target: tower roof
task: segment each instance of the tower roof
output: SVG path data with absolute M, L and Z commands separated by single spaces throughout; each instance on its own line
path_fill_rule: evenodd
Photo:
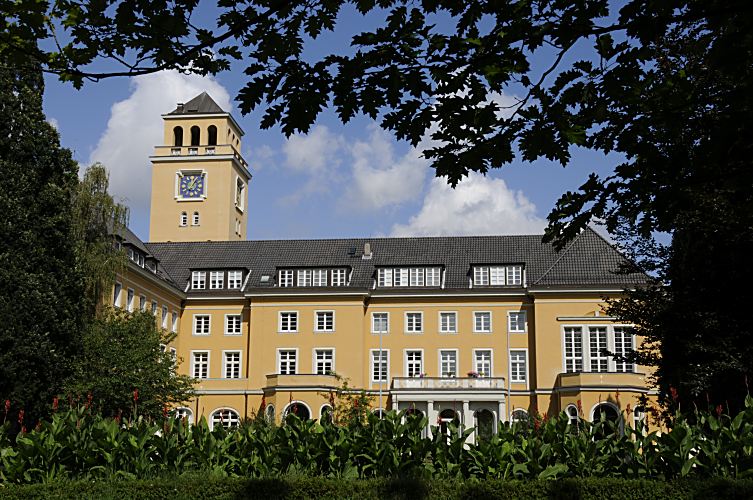
M 180 104 L 171 112 L 167 115 L 207 114 L 226 113 L 211 97 L 206 91 L 205 91 L 184 104 Z

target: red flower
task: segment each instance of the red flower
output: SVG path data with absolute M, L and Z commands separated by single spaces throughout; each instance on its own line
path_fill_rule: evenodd
M 88 392 L 87 396 L 87 400 L 86 407 L 88 409 L 90 408 L 92 403 L 93 397 L 91 392 Z
M 56 395 L 53 399 L 53 411 L 55 411 L 58 409 L 59 403 L 59 399 Z
M 133 401 L 136 402 L 138 401 L 139 397 L 139 393 L 138 389 L 135 389 L 133 392 Z
M 168 408 L 169 407 L 165 406 L 163 408 L 163 418 L 167 418 L 168 414 Z
M 5 404 L 5 412 L 6 414 L 10 411 L 11 403 L 9 399 L 6 399 Z
M 579 398 L 577 401 L 577 405 L 578 413 L 579 415 L 583 415 L 582 401 Z
M 24 418 L 25 412 L 23 409 L 20 409 L 18 415 L 18 423 L 22 425 L 23 425 Z
M 716 413 L 717 417 L 721 416 L 723 409 L 722 405 L 720 404 L 718 405 L 717 406 L 715 412 L 716 410 Z
M 677 402 L 679 398 L 677 390 L 674 387 L 670 386 L 670 393 L 671 397 L 674 402 Z

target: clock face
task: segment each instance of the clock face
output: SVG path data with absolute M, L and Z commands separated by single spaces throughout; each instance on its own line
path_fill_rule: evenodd
M 184 198 L 198 198 L 204 196 L 205 182 L 204 174 L 196 173 L 198 174 L 185 174 L 180 178 L 179 187 L 179 195 Z

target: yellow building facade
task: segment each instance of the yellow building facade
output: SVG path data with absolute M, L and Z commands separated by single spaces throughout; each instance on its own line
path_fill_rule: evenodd
M 192 419 L 206 417 L 212 425 L 232 425 L 261 411 L 277 422 L 291 411 L 305 418 L 319 418 L 328 410 L 329 394 L 340 385 L 335 374 L 348 379 L 350 387 L 367 391 L 374 399 L 374 410 L 395 409 L 422 412 L 431 423 L 456 420 L 466 427 L 496 428 L 498 421 L 524 418 L 533 412 L 550 415 L 564 411 L 573 418 L 594 419 L 601 413 L 629 425 L 645 417 L 637 397 L 653 394 L 646 381 L 647 368 L 615 360 L 605 352 L 626 353 L 639 343 L 628 326 L 604 315 L 605 300 L 647 280 L 644 275 L 617 273 L 626 260 L 594 230 L 586 229 L 560 252 L 541 242 L 541 235 L 507 236 L 257 241 L 246 239 L 248 168 L 240 153 L 241 128 L 204 93 L 164 116 L 165 142 L 153 155 L 151 241 L 144 244 L 129 231 L 122 240 L 131 258 L 129 269 L 116 283 L 112 301 L 120 307 L 153 309 L 164 328 L 173 328 L 178 334 L 173 346 L 180 363 L 180 371 L 197 379 L 195 397 L 177 410 Z M 212 125 L 216 129 L 204 144 L 201 134 Z M 216 137 L 230 137 L 227 145 L 216 145 Z M 186 145 L 186 131 L 199 131 Z M 197 226 L 191 224 L 194 211 L 200 213 Z

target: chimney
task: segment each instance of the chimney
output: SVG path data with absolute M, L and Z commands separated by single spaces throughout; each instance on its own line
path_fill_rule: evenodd
M 362 259 L 367 260 L 371 259 L 373 255 L 371 249 L 370 243 L 368 242 L 367 241 L 364 245 L 363 256 L 362 254 Z
M 183 113 L 184 111 L 184 103 L 180 102 L 178 103 L 177 104 L 177 112 L 179 113 Z

